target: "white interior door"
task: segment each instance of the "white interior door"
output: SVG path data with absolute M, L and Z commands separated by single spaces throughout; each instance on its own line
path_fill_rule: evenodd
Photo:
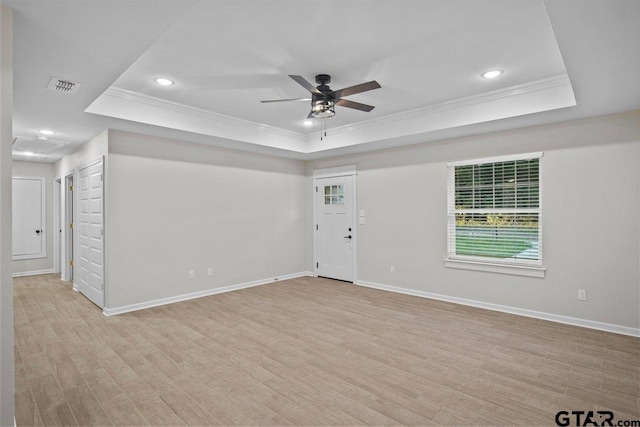
M 316 215 L 315 245 L 316 261 L 316 274 L 320 276 L 353 282 L 354 278 L 353 247 L 355 235 L 353 220 L 354 198 L 352 175 L 338 177 L 314 179 Z
M 46 258 L 46 240 L 44 227 L 45 219 L 45 177 L 12 177 L 12 188 L 13 194 L 12 198 L 13 232 L 13 260 L 25 259 Z
M 78 194 L 77 240 L 78 244 L 76 279 L 78 290 L 100 307 L 104 307 L 104 238 L 103 226 L 104 222 L 103 205 L 104 192 L 103 187 L 103 162 L 101 160 L 79 169 L 77 188 Z

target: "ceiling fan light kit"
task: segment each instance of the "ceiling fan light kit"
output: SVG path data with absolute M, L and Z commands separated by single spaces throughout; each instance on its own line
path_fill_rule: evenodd
M 312 109 L 310 115 L 317 118 L 329 118 L 335 116 L 335 104 L 332 100 L 320 99 L 312 102 Z

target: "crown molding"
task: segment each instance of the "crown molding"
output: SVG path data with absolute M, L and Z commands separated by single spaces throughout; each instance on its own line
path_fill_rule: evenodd
M 356 132 L 362 129 L 374 126 L 382 126 L 391 125 L 401 120 L 416 119 L 423 118 L 432 114 L 458 110 L 468 107 L 472 107 L 521 95 L 546 91 L 566 87 L 571 88 L 571 83 L 567 74 L 556 75 L 551 77 L 478 94 L 425 106 L 414 109 L 392 114 L 379 118 L 364 120 L 357 123 L 338 127 L 331 129 L 331 134 L 336 135 L 349 132 Z M 307 135 L 307 140 L 311 140 L 316 139 L 311 135 Z
M 393 137 L 417 136 L 436 131 L 577 105 L 567 73 L 556 76 L 443 102 L 331 129 L 330 136 L 321 143 L 314 134 L 305 134 L 230 116 L 116 87 L 110 87 L 84 111 L 208 136 L 221 139 L 289 151 L 304 155 L 373 142 L 381 142 Z M 211 144 L 218 145 L 223 143 L 212 139 Z
M 360 146 L 373 142 L 380 148 L 384 148 L 385 141 L 397 140 L 402 137 L 409 144 L 418 142 L 422 139 L 428 140 L 430 133 L 504 119 L 575 106 L 576 102 L 573 90 L 567 75 L 564 74 L 502 89 L 444 102 L 376 119 L 372 119 L 348 126 L 330 129 L 329 137 L 321 143 L 312 137 L 307 139 L 307 155 L 322 152 L 327 154 L 332 150 Z
M 302 141 L 304 134 L 231 116 L 192 106 L 167 100 L 112 86 L 105 91 L 103 95 L 157 108 L 204 119 L 213 123 L 211 125 L 244 127 L 244 128 L 260 132 L 268 132 L 289 138 L 296 138 Z

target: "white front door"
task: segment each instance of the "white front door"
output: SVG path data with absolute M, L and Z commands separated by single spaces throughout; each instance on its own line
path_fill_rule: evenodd
M 316 215 L 317 222 L 315 231 L 316 273 L 320 276 L 353 282 L 354 278 L 353 265 L 353 248 L 355 233 L 353 221 L 353 212 L 354 204 L 352 176 L 343 176 L 339 177 L 314 179 Z
M 13 260 L 23 259 L 46 258 L 46 242 L 44 226 L 45 216 L 45 177 L 12 177 L 12 187 L 13 247 Z
M 76 222 L 77 226 L 78 252 L 76 258 L 78 262 L 75 277 L 79 290 L 93 302 L 100 307 L 104 307 L 104 234 L 103 225 L 104 221 L 103 208 L 103 162 L 101 160 L 79 169 L 77 188 L 78 194 L 78 217 Z

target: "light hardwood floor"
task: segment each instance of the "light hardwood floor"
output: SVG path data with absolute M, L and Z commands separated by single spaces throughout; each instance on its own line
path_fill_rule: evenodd
M 640 339 L 370 289 L 319 278 L 301 278 L 110 317 L 53 275 L 18 278 L 14 281 L 16 396 L 17 425 L 450 425 L 554 425 L 557 411 L 612 410 L 616 420 L 640 420 Z

